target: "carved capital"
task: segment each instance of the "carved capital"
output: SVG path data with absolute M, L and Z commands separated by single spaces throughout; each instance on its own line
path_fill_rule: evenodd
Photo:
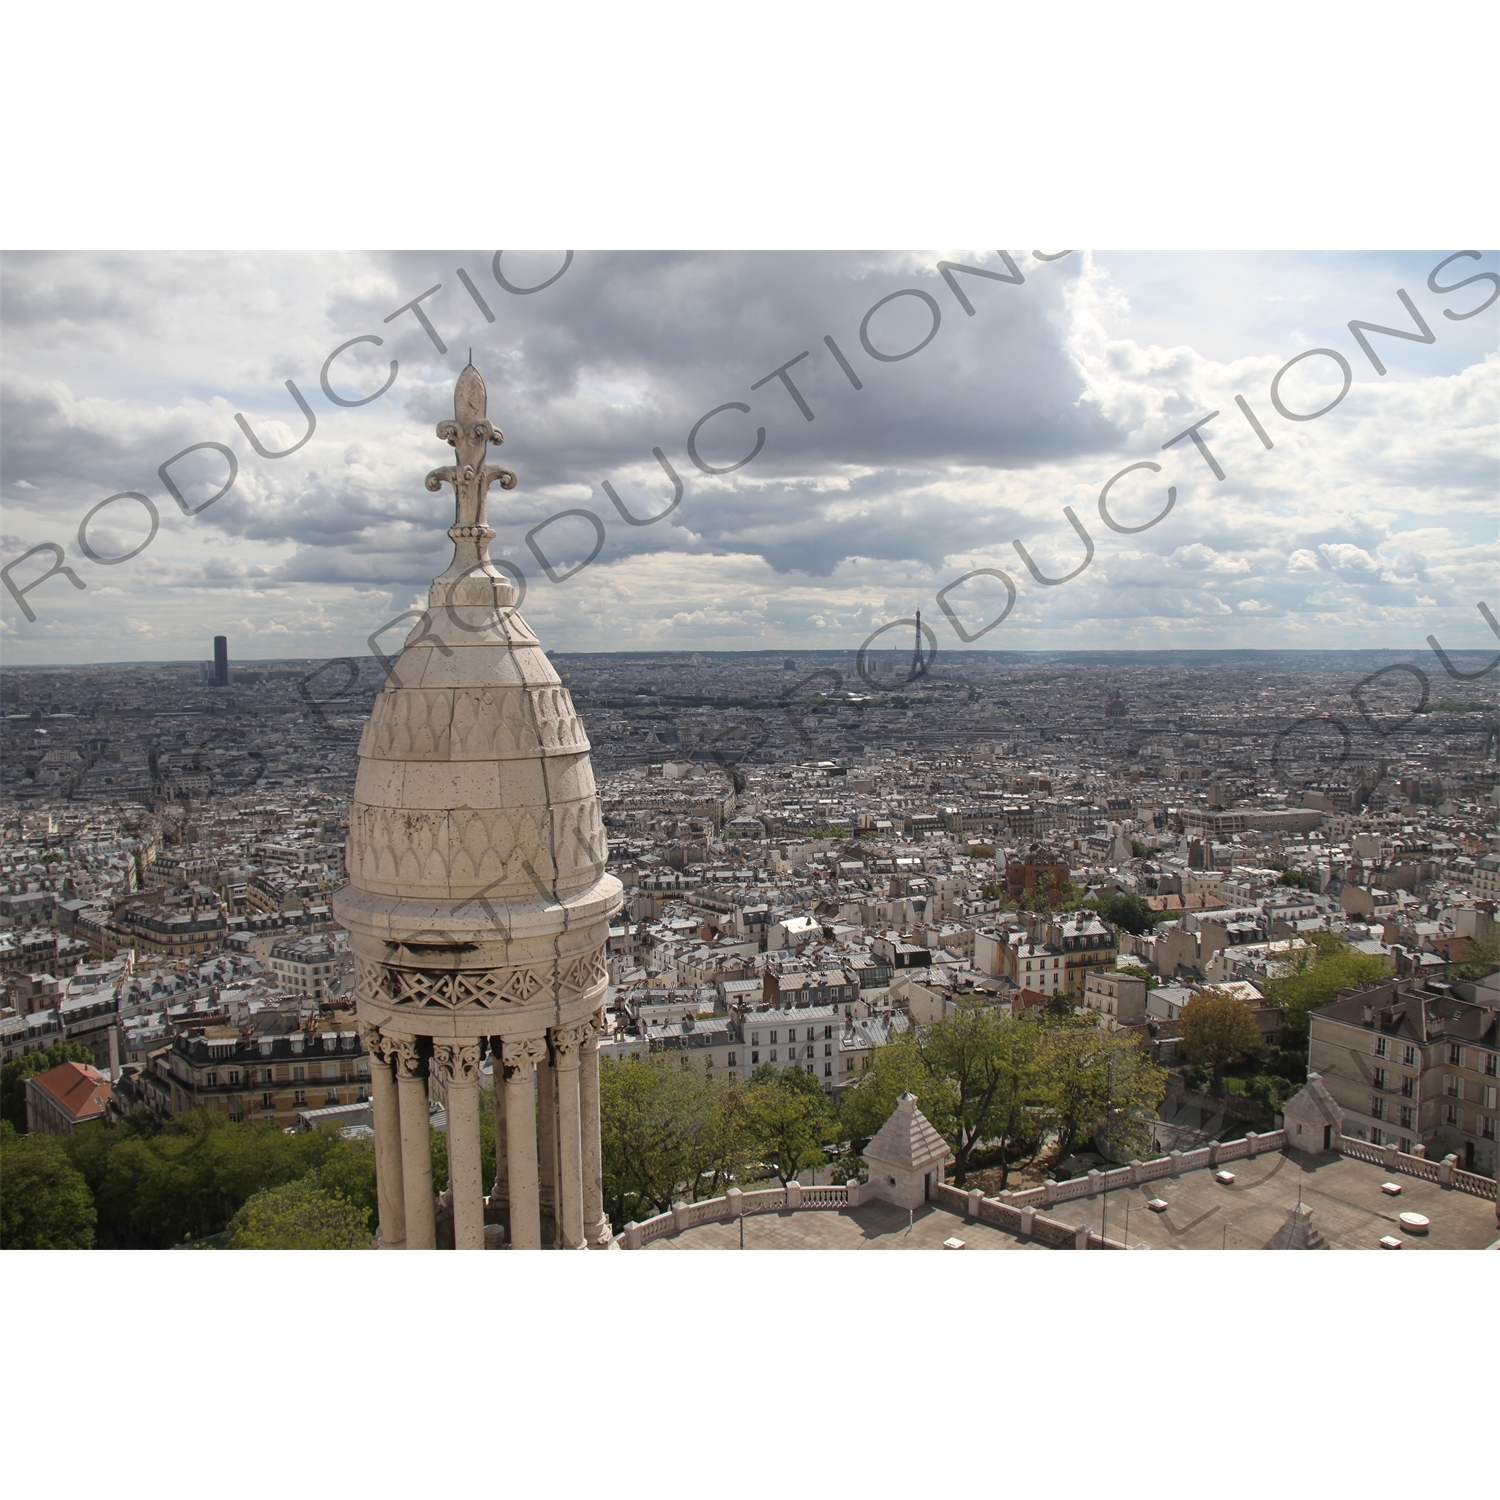
M 580 1048 L 587 1038 L 590 1028 L 588 1022 L 562 1027 L 552 1028 L 549 1032 L 556 1064 L 560 1068 L 576 1067 L 580 1059 Z
M 390 1055 L 396 1066 L 397 1077 L 401 1079 L 421 1079 L 426 1078 L 427 1064 L 416 1037 L 386 1034 L 386 1040 Z
M 459 1042 L 437 1041 L 433 1047 L 433 1064 L 440 1078 L 447 1086 L 476 1084 L 479 1076 L 480 1048 L 477 1042 Z
M 502 1063 L 507 1079 L 521 1075 L 528 1069 L 547 1060 L 547 1044 L 543 1037 L 529 1038 L 505 1038 L 502 1042 Z
M 582 1041 L 582 1051 L 585 1056 L 597 1053 L 600 1038 L 604 1030 L 604 1010 L 602 1006 L 582 1024 L 587 1028 L 587 1034 Z
M 378 1025 L 360 1020 L 358 1028 L 361 1043 L 372 1062 L 388 1064 L 391 1059 L 388 1040 Z

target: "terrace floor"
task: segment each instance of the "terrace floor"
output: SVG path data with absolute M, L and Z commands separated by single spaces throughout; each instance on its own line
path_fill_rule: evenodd
M 1334 1153 L 1308 1159 L 1298 1153 L 1282 1152 L 1226 1163 L 1237 1179 L 1233 1184 L 1219 1184 L 1212 1170 L 1199 1170 L 1089 1199 L 1085 1198 L 1038 1210 L 1059 1221 L 1105 1229 L 1110 1239 L 1125 1240 L 1128 1204 L 1128 1243 L 1155 1249 L 1261 1249 L 1281 1226 L 1299 1198 L 1312 1209 L 1312 1222 L 1333 1249 L 1378 1249 L 1382 1235 L 1400 1238 L 1403 1249 L 1483 1249 L 1499 1239 L 1494 1202 Z M 1407 1232 L 1397 1218 L 1405 1210 L 1426 1215 L 1432 1223 L 1426 1236 Z M 1146 1209 L 1145 1202 L 1158 1196 L 1170 1205 L 1159 1214 Z M 1380 1185 L 1391 1180 L 1402 1187 L 1399 1196 L 1384 1195 Z
M 909 1223 L 908 1213 L 883 1202 L 852 1209 L 807 1209 L 748 1215 L 741 1221 L 718 1221 L 695 1226 L 678 1235 L 659 1238 L 642 1247 L 646 1250 L 736 1250 L 740 1243 L 739 1223 L 743 1224 L 745 1250 L 939 1250 L 949 1236 L 964 1240 L 966 1249 L 1000 1250 L 1048 1248 L 1040 1243 L 1021 1239 L 993 1225 L 965 1222 L 962 1217 L 930 1204 L 914 1212 Z
M 1378 1249 L 1382 1235 L 1400 1238 L 1403 1249 L 1484 1249 L 1500 1240 L 1494 1202 L 1336 1154 L 1309 1158 L 1283 1152 L 1228 1163 L 1236 1182 L 1222 1185 L 1208 1169 L 1037 1210 L 1049 1218 L 1076 1227 L 1085 1223 L 1119 1241 L 1127 1238 L 1132 1247 L 1158 1249 L 1263 1249 L 1299 1200 L 1312 1207 L 1312 1223 L 1333 1249 Z M 851 1210 L 801 1210 L 748 1216 L 743 1220 L 745 1249 L 855 1249 L 936 1250 L 951 1236 L 963 1240 L 967 1249 L 1045 1249 L 1040 1243 L 930 1205 L 916 1212 L 909 1225 L 906 1212 L 879 1202 Z M 730 1250 L 739 1248 L 739 1221 L 710 1222 L 651 1242 L 646 1250 Z M 1410 1234 L 1398 1221 L 1402 1211 L 1423 1213 L 1431 1222 L 1427 1235 Z M 1170 1205 L 1159 1214 L 1146 1209 L 1147 1200 L 1159 1197 Z M 1380 1185 L 1389 1180 L 1402 1186 L 1399 1196 L 1384 1195 Z

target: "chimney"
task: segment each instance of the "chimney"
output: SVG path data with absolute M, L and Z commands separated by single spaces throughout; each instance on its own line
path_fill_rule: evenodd
M 1374 1017 L 1374 1006 L 1370 1003 L 1366 1003 L 1363 1007 L 1363 1024 L 1369 1026 L 1373 1025 Z

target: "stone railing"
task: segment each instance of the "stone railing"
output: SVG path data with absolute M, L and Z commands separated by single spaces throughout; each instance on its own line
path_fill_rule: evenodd
M 679 1233 L 702 1223 L 730 1220 L 746 1215 L 802 1209 L 838 1209 L 859 1202 L 859 1184 L 853 1184 L 854 1191 L 851 1196 L 850 1186 L 804 1187 L 794 1180 L 785 1187 L 746 1192 L 734 1187 L 722 1196 L 693 1203 L 678 1203 L 669 1211 L 642 1222 L 629 1222 L 614 1243 L 626 1249 L 639 1249 L 656 1238 Z
M 1497 1184 L 1495 1179 L 1468 1172 L 1458 1167 L 1456 1155 L 1452 1154 L 1436 1162 L 1423 1155 L 1403 1153 L 1394 1145 L 1377 1146 L 1362 1140 L 1342 1135 L 1340 1145 L 1341 1154 L 1394 1171 L 1491 1200 L 1497 1197 Z
M 965 1215 L 969 1219 L 992 1224 L 1008 1232 L 1063 1249 L 1097 1249 L 1122 1250 L 1127 1247 L 1121 1242 L 1101 1237 L 1087 1226 L 1075 1226 L 1037 1213 L 1033 1206 L 1017 1207 L 1014 1199 L 1005 1200 L 986 1198 L 976 1189 L 967 1192 L 947 1184 L 939 1184 L 934 1193 L 934 1199 L 940 1206 Z M 1078 1179 L 1086 1184 L 1088 1179 Z
M 1453 1170 L 1452 1186 L 1462 1191 L 1491 1200 L 1497 1199 L 1497 1183 L 1495 1179 L 1485 1177 L 1456 1168 Z

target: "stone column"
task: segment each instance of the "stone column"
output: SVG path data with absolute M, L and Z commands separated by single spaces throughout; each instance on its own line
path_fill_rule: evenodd
M 484 1246 L 484 1215 L 479 1116 L 478 1082 L 480 1050 L 477 1041 L 436 1041 L 433 1050 L 433 1064 L 443 1084 L 447 1101 L 449 1184 L 454 1217 L 455 1248 L 459 1250 L 482 1250 Z
M 540 1220 L 537 1139 L 537 1094 L 535 1086 L 537 1063 L 546 1057 L 546 1044 L 541 1038 L 505 1039 L 501 1043 L 507 1132 L 507 1164 L 510 1218 L 510 1243 L 514 1249 L 540 1249 L 542 1244 Z
M 370 1060 L 372 1110 L 375 1146 L 380 1245 L 382 1249 L 404 1249 L 406 1238 L 399 1107 L 390 1046 L 378 1026 L 361 1022 L 360 1035 Z
M 561 1249 L 587 1249 L 583 1231 L 584 1201 L 582 1149 L 580 1122 L 580 1048 L 591 1027 L 586 1024 L 553 1029 L 550 1034 L 557 1082 L 558 1169 L 556 1189 L 557 1242 Z
M 490 1040 L 490 1053 L 492 1062 L 493 1094 L 492 1100 L 495 1136 L 495 1178 L 490 1190 L 492 1217 L 504 1225 L 508 1236 L 510 1226 L 509 1203 L 507 1141 L 507 1126 L 504 1083 L 503 1046 L 501 1038 L 493 1036 Z
M 435 1210 L 431 1170 L 431 1152 L 427 1084 L 427 1061 L 415 1036 L 392 1036 L 390 1042 L 394 1052 L 400 1116 L 402 1173 L 407 1249 L 432 1249 L 436 1247 Z
M 610 1226 L 605 1214 L 602 1179 L 602 1156 L 600 1117 L 599 1042 L 600 1016 L 596 1015 L 590 1021 L 587 1035 L 582 1043 L 579 1079 L 579 1104 L 581 1133 L 584 1234 L 586 1243 L 593 1248 L 608 1248 L 611 1239 Z
M 539 1198 L 544 1247 L 553 1248 L 558 1240 L 557 1181 L 558 1144 L 557 1131 L 556 1075 L 549 1049 L 538 1062 L 536 1072 L 536 1086 L 538 1101 Z

